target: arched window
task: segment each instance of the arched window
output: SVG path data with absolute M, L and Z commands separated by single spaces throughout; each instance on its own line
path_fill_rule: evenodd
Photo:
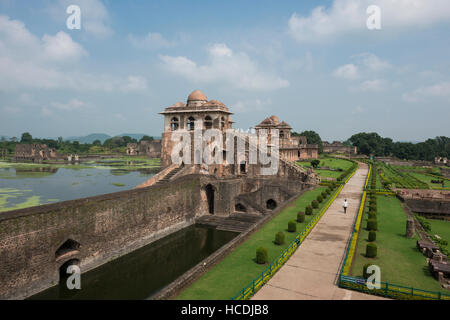
M 204 120 L 204 125 L 205 129 L 211 129 L 212 127 L 212 118 L 210 116 L 206 116 Z
M 266 208 L 270 210 L 274 210 L 277 206 L 277 205 L 276 201 L 272 199 L 268 199 L 266 203 Z
M 179 121 L 177 117 L 173 117 L 171 120 L 171 130 L 174 131 L 178 130 L 179 126 Z
M 225 127 L 225 121 L 224 117 L 221 117 L 220 126 L 221 129 L 223 130 Z
M 195 118 L 193 117 L 189 117 L 187 122 L 187 126 L 189 131 L 193 131 L 195 127 Z

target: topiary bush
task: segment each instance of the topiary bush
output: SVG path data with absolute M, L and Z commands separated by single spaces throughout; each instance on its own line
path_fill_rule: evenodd
M 370 203 L 369 205 L 369 209 L 373 209 L 376 210 L 377 209 L 377 205 L 374 203 Z
M 319 205 L 318 201 L 317 200 L 313 200 L 311 204 L 312 206 L 312 208 L 317 209 Z
M 313 209 L 311 205 L 308 205 L 305 209 L 305 213 L 308 215 L 312 215 L 313 211 Z
M 280 231 L 281 232 L 277 232 L 275 236 L 275 244 L 280 245 L 284 244 L 285 242 L 285 235 L 284 233 Z
M 372 274 L 368 274 L 367 272 L 367 268 L 373 264 L 368 263 L 370 264 L 365 264 L 363 267 L 363 277 L 364 279 L 368 279 L 368 277 Z
M 366 257 L 371 258 L 375 258 L 377 255 L 377 245 L 374 243 L 368 243 L 366 247 Z
M 368 237 L 368 241 L 371 242 L 377 241 L 376 240 L 376 231 L 369 231 Z
M 324 202 L 323 201 L 323 197 L 320 195 L 317 196 L 317 201 L 320 203 Z
M 256 262 L 259 264 L 265 264 L 267 262 L 268 258 L 267 250 L 263 247 L 259 247 L 256 251 Z
M 326 191 L 323 191 L 321 194 L 321 195 L 323 199 L 327 198 L 328 195 Z
M 377 230 L 377 220 L 372 219 L 368 219 L 367 222 L 367 230 L 372 231 L 372 230 L 375 231 Z
M 375 213 L 369 212 L 368 219 L 369 220 L 377 220 L 377 215 Z
M 327 194 L 328 196 L 331 192 L 331 189 L 328 187 L 325 191 Z
M 298 212 L 297 215 L 297 222 L 301 223 L 305 221 L 305 213 L 303 212 Z
M 292 220 L 288 222 L 288 232 L 295 232 L 296 230 L 296 222 L 293 220 Z

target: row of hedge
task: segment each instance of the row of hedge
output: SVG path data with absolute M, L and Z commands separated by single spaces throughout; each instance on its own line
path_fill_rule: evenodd
M 377 201 L 375 193 L 370 193 L 368 203 L 368 216 L 366 228 L 369 231 L 368 236 L 368 243 L 366 247 L 366 258 L 375 258 L 377 255 L 377 247 L 376 242 L 378 226 L 377 219 Z M 376 165 L 373 165 L 372 169 L 372 173 L 370 180 L 370 189 L 376 189 Z M 363 277 L 366 279 L 371 275 L 367 273 L 367 269 L 371 264 L 371 263 L 363 265 Z
M 306 206 L 305 212 L 299 211 L 295 220 L 288 221 L 287 232 L 293 233 L 297 231 L 297 223 L 301 223 L 305 222 L 305 215 L 312 215 L 314 212 L 314 210 L 319 208 L 319 204 L 325 201 L 339 185 L 334 182 L 328 186 L 328 188 L 318 195 L 316 199 L 312 201 L 310 205 Z M 268 260 L 268 256 L 267 249 L 263 247 L 259 247 L 256 251 L 256 257 L 255 261 L 259 264 L 265 264 Z M 283 245 L 285 242 L 285 235 L 283 231 L 280 231 L 275 234 L 274 245 Z

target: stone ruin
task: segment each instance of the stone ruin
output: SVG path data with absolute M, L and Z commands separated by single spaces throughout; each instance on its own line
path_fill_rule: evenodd
M 24 161 L 41 162 L 45 160 L 49 160 L 58 158 L 56 150 L 52 148 L 50 148 L 45 144 L 17 144 L 14 152 L 13 161 Z
M 346 146 L 342 143 L 338 141 L 333 141 L 333 143 L 330 143 L 324 140 L 323 145 L 323 153 L 336 153 L 345 154 L 356 155 L 357 153 L 357 147 L 351 146 Z
M 161 140 L 145 141 L 145 140 L 138 143 L 128 143 L 127 145 L 126 154 L 132 156 L 144 155 L 150 158 L 160 158 L 161 156 Z

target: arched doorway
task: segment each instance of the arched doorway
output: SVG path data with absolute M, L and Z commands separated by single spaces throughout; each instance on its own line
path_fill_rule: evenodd
M 80 243 L 77 242 L 77 241 L 70 239 L 68 239 L 56 250 L 55 255 L 56 260 L 64 255 L 67 255 L 72 252 L 75 253 L 77 253 L 80 247 Z
M 208 204 L 208 210 L 210 214 L 214 214 L 214 197 L 215 191 L 214 187 L 210 184 L 208 184 L 205 188 L 206 195 Z
M 277 205 L 276 201 L 272 199 L 268 199 L 266 203 L 266 208 L 270 210 L 274 210 L 277 206 Z
M 240 212 L 247 212 L 247 208 L 243 205 L 241 203 L 237 203 L 235 206 L 235 211 Z

